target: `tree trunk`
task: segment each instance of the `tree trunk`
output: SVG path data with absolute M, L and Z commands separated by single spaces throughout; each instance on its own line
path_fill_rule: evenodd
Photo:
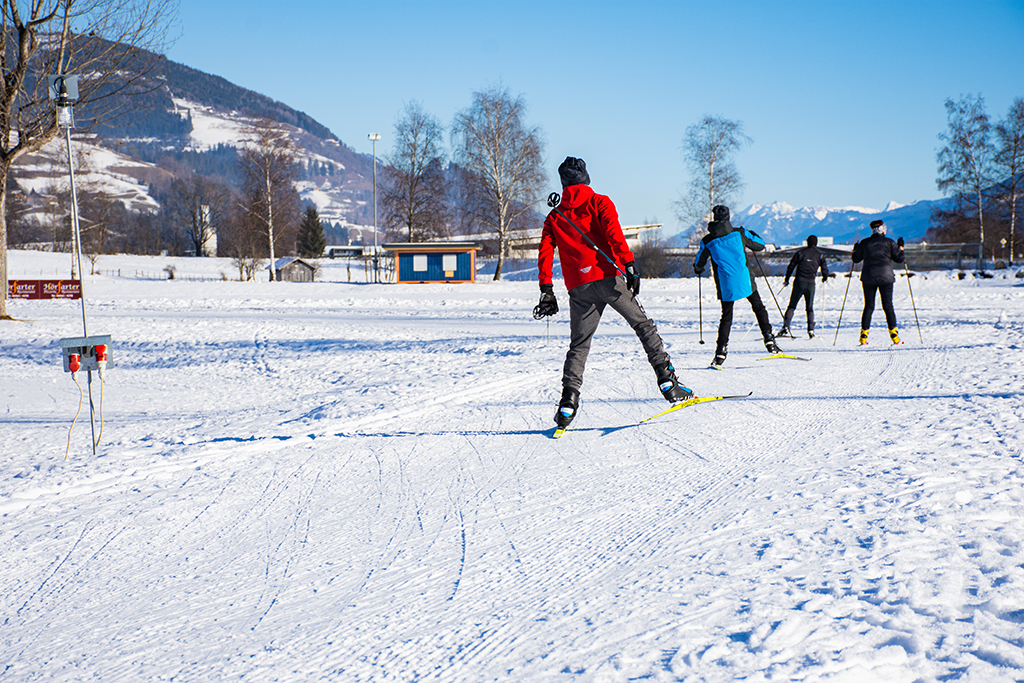
M 1009 240 L 1010 252 L 1008 262 L 1011 268 L 1013 265 L 1015 224 L 1017 199 L 1017 192 L 1011 193 L 1010 213 Z
M 277 280 L 277 273 L 274 246 L 273 215 L 273 203 L 271 191 L 272 187 L 270 173 L 268 172 L 266 176 L 267 225 L 269 240 L 270 274 L 270 281 L 273 282 Z
M 4 288 L 0 296 L 0 320 L 13 320 L 7 312 L 8 280 L 7 223 L 6 219 L 7 207 L 7 191 L 0 191 L 0 284 Z M 0 188 L 6 188 L 6 182 L 11 168 L 9 164 L 0 164 Z
M 498 259 L 493 280 L 500 281 L 503 268 L 505 253 L 507 246 L 508 238 L 507 233 L 508 229 L 507 222 L 507 210 L 505 204 L 499 199 L 499 217 L 497 229 L 499 245 L 498 246 Z
M 984 251 L 984 241 L 983 212 L 982 191 L 979 184 L 978 191 L 978 200 L 979 222 L 979 240 L 982 246 L 982 254 Z M 984 269 L 983 263 L 981 268 Z

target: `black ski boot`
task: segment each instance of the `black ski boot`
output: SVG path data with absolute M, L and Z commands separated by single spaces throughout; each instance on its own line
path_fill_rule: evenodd
M 680 385 L 674 372 L 674 367 L 668 362 L 664 362 L 654 367 L 656 374 L 659 387 L 665 399 L 671 403 L 683 401 L 693 397 L 693 392 L 687 388 Z
M 579 404 L 580 395 L 578 390 L 568 387 L 563 388 L 562 396 L 555 414 L 555 422 L 559 428 L 567 428 L 574 418 Z
M 727 356 L 727 346 L 722 346 L 717 349 L 716 354 L 711 364 L 712 367 L 719 369 L 723 366 Z
M 782 353 L 782 349 L 777 345 L 774 335 L 769 334 L 764 341 L 766 350 L 771 354 L 778 354 Z

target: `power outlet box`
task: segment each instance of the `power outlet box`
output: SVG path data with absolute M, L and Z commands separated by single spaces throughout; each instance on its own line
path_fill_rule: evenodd
M 114 364 L 111 335 L 99 335 L 94 336 L 62 339 L 59 342 L 61 347 L 64 372 L 72 372 L 69 363 L 69 357 L 73 354 L 78 354 L 81 367 L 78 370 L 91 371 L 99 371 L 96 350 L 96 346 L 105 346 L 106 354 L 106 370 L 112 369 Z

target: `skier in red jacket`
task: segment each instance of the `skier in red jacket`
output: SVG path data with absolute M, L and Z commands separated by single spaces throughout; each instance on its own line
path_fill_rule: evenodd
M 550 212 L 544 223 L 539 250 L 539 276 L 541 300 L 534 314 L 542 317 L 558 311 L 552 280 L 554 251 L 557 247 L 570 303 L 570 343 L 563 369 L 563 391 L 555 416 L 557 425 L 564 428 L 572 421 L 578 408 L 582 378 L 592 339 L 605 307 L 610 306 L 623 317 L 636 333 L 654 370 L 663 396 L 670 402 L 683 401 L 693 396 L 693 392 L 679 384 L 669 357 L 654 323 L 646 314 L 636 299 L 640 286 L 640 278 L 631 252 L 623 235 L 614 204 L 607 196 L 597 194 L 589 187 L 590 179 L 583 159 L 567 157 L 558 169 L 563 191 L 558 210 Z

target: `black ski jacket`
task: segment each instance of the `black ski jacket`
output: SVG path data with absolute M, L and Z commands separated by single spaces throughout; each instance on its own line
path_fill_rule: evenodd
M 799 282 L 814 282 L 816 273 L 820 269 L 823 278 L 827 278 L 829 274 L 825 258 L 817 248 L 812 246 L 806 246 L 795 253 L 788 266 L 784 277 L 788 280 L 795 269 L 796 273 L 795 280 Z
M 875 286 L 895 283 L 895 277 L 892 263 L 904 263 L 905 259 L 904 253 L 893 240 L 880 234 L 874 234 L 865 239 L 855 243 L 852 256 L 853 264 L 864 262 L 861 277 L 862 283 Z

